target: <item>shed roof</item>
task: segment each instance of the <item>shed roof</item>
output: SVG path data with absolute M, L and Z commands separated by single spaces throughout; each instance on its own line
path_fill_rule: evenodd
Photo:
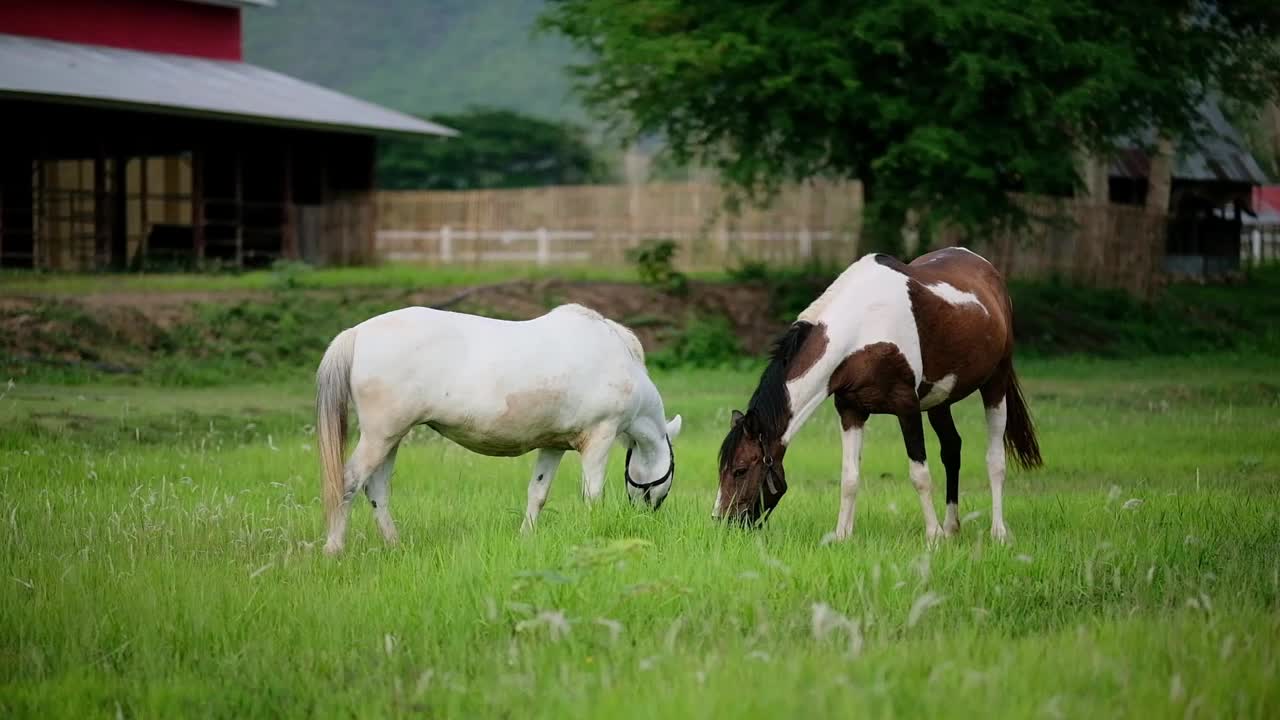
M 0 34 L 0 98 L 5 96 L 215 118 L 259 124 L 268 124 L 369 134 L 387 133 L 450 136 L 458 134 L 452 129 L 247 63 L 138 51 Z
M 1203 129 L 1196 137 L 1182 140 L 1177 148 L 1173 178 L 1180 180 L 1207 182 L 1221 182 L 1260 185 L 1268 182 L 1268 178 L 1246 147 L 1241 135 L 1224 116 L 1217 102 L 1207 99 L 1199 108 Z M 1138 179 L 1149 177 L 1150 158 L 1145 148 L 1154 144 L 1155 131 L 1146 131 L 1134 142 L 1123 145 L 1115 155 L 1110 172 L 1111 177 Z

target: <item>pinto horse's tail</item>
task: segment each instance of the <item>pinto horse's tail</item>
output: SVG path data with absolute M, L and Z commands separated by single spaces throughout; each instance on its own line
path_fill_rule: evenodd
M 1028 409 L 1010 358 L 1008 369 L 1008 379 L 1005 396 L 1006 404 L 1006 427 L 1004 440 L 1007 451 L 1011 453 L 1016 463 L 1024 469 L 1032 469 L 1042 466 L 1042 460 L 1033 422 Z
M 331 343 L 324 355 L 317 372 L 316 420 L 317 443 L 323 470 L 322 493 L 327 516 L 332 518 L 341 505 L 344 492 L 343 459 L 348 430 L 348 407 L 350 399 L 350 376 L 356 333 L 354 329 L 348 329 L 339 334 Z

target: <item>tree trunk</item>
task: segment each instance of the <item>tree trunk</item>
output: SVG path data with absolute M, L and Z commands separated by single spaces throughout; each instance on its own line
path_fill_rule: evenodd
M 1077 149 L 1076 156 L 1077 171 L 1083 183 L 1080 196 L 1086 199 L 1093 204 L 1105 204 L 1109 202 L 1109 159 L 1098 155 L 1086 149 Z
M 1265 106 L 1263 113 L 1263 127 L 1264 139 L 1270 155 L 1267 161 L 1273 173 L 1280 173 L 1280 102 L 1272 101 Z
M 1174 165 L 1174 142 L 1162 132 L 1158 138 L 1155 150 L 1151 158 L 1146 201 L 1146 207 L 1148 211 L 1163 215 L 1169 212 L 1172 176 Z

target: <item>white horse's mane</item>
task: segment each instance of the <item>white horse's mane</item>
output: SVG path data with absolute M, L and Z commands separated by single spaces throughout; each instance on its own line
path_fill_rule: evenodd
M 579 304 L 573 303 L 557 307 L 551 312 L 563 311 L 574 312 L 602 322 L 619 336 L 633 358 L 643 365 L 645 361 L 644 349 L 638 337 L 628 328 L 622 324 L 605 317 L 597 311 Z

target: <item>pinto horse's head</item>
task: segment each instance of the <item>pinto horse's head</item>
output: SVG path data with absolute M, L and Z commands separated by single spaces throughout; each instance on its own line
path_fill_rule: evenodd
M 772 436 L 756 422 L 750 410 L 746 415 L 735 410 L 732 415 L 731 427 L 721 447 L 719 459 L 719 492 L 712 514 L 713 518 L 726 519 L 748 525 L 755 525 L 766 519 L 785 493 L 787 488 L 782 462 L 786 449 L 779 438 Z
M 642 502 L 656 510 L 661 506 L 670 491 L 675 476 L 675 463 L 672 440 L 679 435 L 682 425 L 682 417 L 678 414 L 666 424 L 664 433 L 665 443 L 659 440 L 657 444 L 660 448 L 651 448 L 647 451 L 635 452 L 636 446 L 628 447 L 624 465 L 624 474 L 628 496 L 633 503 Z

